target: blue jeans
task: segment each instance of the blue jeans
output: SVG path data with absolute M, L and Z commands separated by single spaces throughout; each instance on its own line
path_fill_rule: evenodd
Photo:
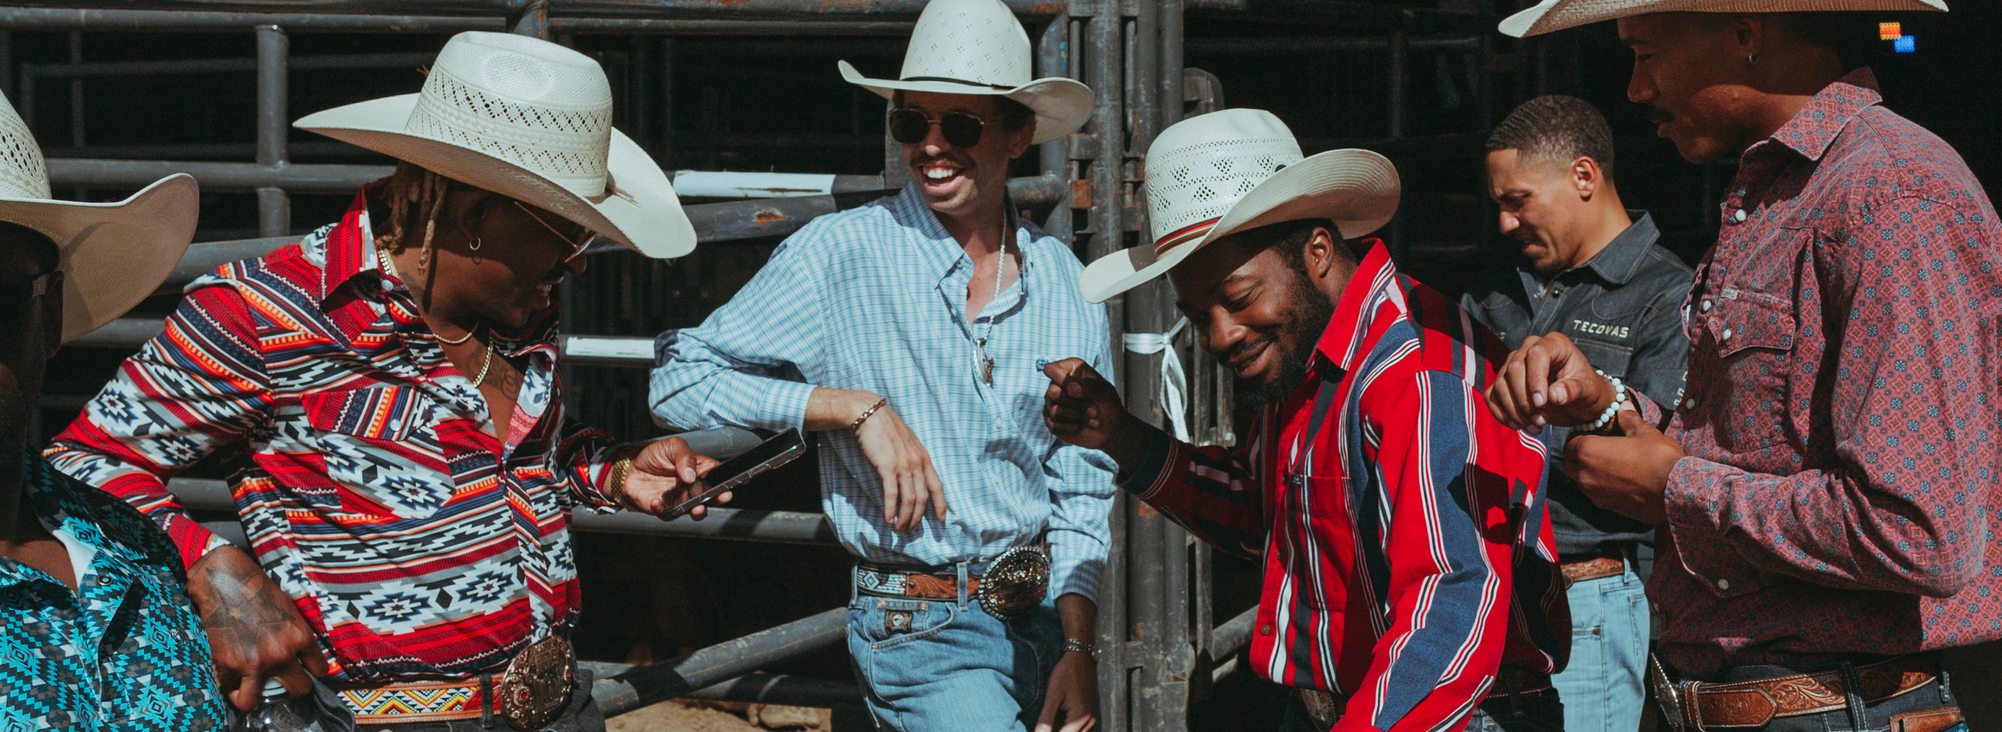
M 1040 712 L 1045 683 L 1061 652 L 1063 634 L 1052 599 L 1023 617 L 1007 620 L 992 616 L 966 595 L 961 582 L 961 601 L 887 598 L 856 594 L 848 609 L 848 643 L 851 659 L 865 692 L 865 700 L 880 729 L 913 731 L 950 730 L 955 732 L 1016 731 L 1031 728 Z
M 1622 574 L 1575 583 L 1567 591 L 1572 627 L 1570 655 L 1566 667 L 1552 678 L 1564 706 L 1564 728 L 1570 732 L 1631 732 L 1637 729 L 1645 706 L 1644 678 L 1651 617 L 1642 581 L 1629 562 Z

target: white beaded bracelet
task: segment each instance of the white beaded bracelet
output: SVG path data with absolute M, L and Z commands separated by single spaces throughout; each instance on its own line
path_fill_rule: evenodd
M 1631 405 L 1621 378 L 1609 375 L 1602 371 L 1595 369 L 1595 373 L 1611 382 L 1615 393 L 1615 397 L 1604 411 L 1596 420 L 1581 427 L 1581 431 L 1591 433 L 1601 432 L 1613 424 L 1619 411 L 1624 407 L 1630 409 Z

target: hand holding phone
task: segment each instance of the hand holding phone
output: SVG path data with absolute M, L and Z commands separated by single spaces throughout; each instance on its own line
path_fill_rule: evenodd
M 789 430 L 765 441 L 754 448 L 705 471 L 697 493 L 684 499 L 657 515 L 664 520 L 671 520 L 685 513 L 696 514 L 699 519 L 698 509 L 707 502 L 765 473 L 796 460 L 807 451 L 804 441 L 798 430 Z

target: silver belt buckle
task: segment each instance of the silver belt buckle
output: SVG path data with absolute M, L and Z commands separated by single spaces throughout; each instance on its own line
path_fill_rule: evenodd
M 1050 562 L 1039 548 L 1025 546 L 1008 550 L 991 562 L 980 578 L 980 583 L 974 598 L 991 615 L 1006 619 L 1019 617 L 1040 606 L 1047 593 L 1050 576 Z
M 574 682 L 574 652 L 570 643 L 562 636 L 552 634 L 530 643 L 515 656 L 494 684 L 495 708 L 499 716 L 519 731 L 539 729 L 555 719 L 568 705 Z
M 1304 710 L 1311 721 L 1320 729 L 1329 729 L 1336 725 L 1340 718 L 1343 710 L 1339 699 L 1332 693 L 1316 689 L 1296 689 Z
M 1678 684 L 1669 677 L 1664 666 L 1655 654 L 1649 653 L 1648 658 L 1648 667 L 1646 673 L 1647 682 L 1654 695 L 1665 724 L 1674 732 L 1684 732 L 1691 729 L 1701 729 L 1700 723 L 1693 723 L 1687 712 Z

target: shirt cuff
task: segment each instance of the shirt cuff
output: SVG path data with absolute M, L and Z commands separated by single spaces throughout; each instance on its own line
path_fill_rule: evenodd
M 1051 584 L 1053 597 L 1065 594 L 1077 594 L 1095 602 L 1101 571 L 1105 560 L 1104 545 L 1089 538 L 1067 531 L 1051 532 Z
M 1146 429 L 1142 437 L 1143 446 L 1141 457 L 1134 466 L 1120 465 L 1115 477 L 1115 485 L 1122 490 L 1134 494 L 1144 500 L 1158 493 L 1165 481 L 1169 467 L 1180 444 L 1160 430 Z
M 1676 548 L 1675 555 L 1684 568 L 1716 596 L 1729 597 L 1746 593 L 1755 587 L 1755 578 L 1744 563 L 1733 561 L 1723 536 L 1737 524 L 1729 494 L 1731 486 L 1729 478 L 1736 469 L 1698 458 L 1685 456 L 1676 462 L 1669 475 L 1663 497 L 1668 530 Z
M 798 429 L 805 433 L 805 419 L 811 395 L 816 387 L 806 383 L 767 378 L 762 385 L 765 392 L 759 403 L 761 419 L 768 420 L 767 428 L 777 431 L 788 429 Z

